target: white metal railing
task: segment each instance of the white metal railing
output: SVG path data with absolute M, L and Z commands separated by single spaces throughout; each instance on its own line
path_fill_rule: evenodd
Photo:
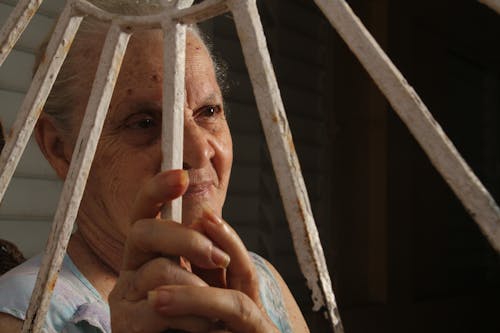
M 340 333 L 343 329 L 319 237 L 313 217 L 283 104 L 267 47 L 255 0 L 207 0 L 191 7 L 193 0 L 163 0 L 165 8 L 153 15 L 141 16 L 126 16 L 108 13 L 83 0 L 67 0 L 50 41 L 44 58 L 25 97 L 0 159 L 0 200 L 2 199 L 75 35 L 84 16 L 89 15 L 110 24 L 84 118 L 63 190 L 22 332 L 41 332 L 52 290 L 56 280 L 73 226 L 121 64 L 130 37 L 138 27 L 162 29 L 164 33 L 164 77 L 173 79 L 163 81 L 163 119 L 162 130 L 163 169 L 182 168 L 185 46 L 186 24 L 199 22 L 227 12 L 232 12 L 251 80 L 257 104 L 301 269 L 311 289 L 315 311 L 325 306 L 334 331 Z M 476 221 L 494 248 L 500 252 L 500 211 L 492 198 L 465 162 L 417 95 L 344 0 L 314 0 L 369 73 L 442 175 Z M 0 32 L 0 67 L 42 1 L 43 0 L 20 0 Z M 179 198 L 163 211 L 165 217 L 181 220 L 181 202 Z M 499 0 L 479 0 L 486 4 L 500 13 Z

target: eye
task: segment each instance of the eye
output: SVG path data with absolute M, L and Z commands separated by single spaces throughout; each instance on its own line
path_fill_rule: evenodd
M 211 118 L 216 116 L 222 113 L 223 111 L 222 106 L 218 105 L 207 105 L 197 110 L 195 114 L 196 117 Z
M 137 146 L 141 146 L 153 144 L 159 140 L 161 136 L 161 114 L 158 112 L 140 111 L 133 114 L 126 118 L 123 124 L 122 130 L 123 138 L 130 144 Z
M 142 113 L 138 114 L 135 114 L 128 117 L 125 123 L 125 127 L 131 129 L 140 130 L 144 130 L 154 128 L 159 125 L 158 124 L 158 120 L 150 114 L 148 113 Z

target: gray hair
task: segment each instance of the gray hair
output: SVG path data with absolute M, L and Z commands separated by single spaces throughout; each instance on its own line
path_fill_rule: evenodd
M 93 80 L 97 67 L 99 52 L 94 51 L 102 49 L 109 24 L 97 20 L 91 17 L 87 17 L 83 21 L 75 37 L 70 50 L 49 95 L 44 107 L 44 113 L 52 118 L 55 126 L 65 134 L 69 134 L 76 124 L 73 110 L 73 106 L 78 104 L 77 96 L 88 100 Z M 156 13 L 161 7 L 162 0 L 89 0 L 96 6 L 110 12 L 126 15 L 144 15 Z M 211 48 L 206 41 L 206 37 L 202 35 L 196 25 L 190 25 L 187 30 L 198 37 L 207 47 L 212 58 L 217 78 L 223 91 L 225 87 L 226 67 L 223 63 L 212 56 Z M 48 38 L 40 47 L 37 53 L 34 68 L 37 69 L 45 54 L 48 41 Z

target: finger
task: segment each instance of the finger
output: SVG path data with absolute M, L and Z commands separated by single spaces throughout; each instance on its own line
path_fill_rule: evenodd
M 130 301 L 137 301 L 146 298 L 148 291 L 155 289 L 160 286 L 167 285 L 181 285 L 208 286 L 205 282 L 197 276 L 181 267 L 175 261 L 162 257 L 158 257 L 146 263 L 137 271 L 128 271 L 119 273 L 122 277 L 131 281 L 125 297 Z
M 252 260 L 245 246 L 234 229 L 220 217 L 216 215 L 214 211 L 207 207 L 203 211 L 201 222 L 203 226 L 205 234 L 231 257 L 231 261 L 227 268 L 226 279 L 229 288 L 239 290 L 243 292 L 260 304 L 260 300 L 258 286 L 258 278 L 256 270 Z
M 148 294 L 148 300 L 158 312 L 166 316 L 204 316 L 207 318 L 217 319 L 223 322 L 228 330 L 239 333 L 272 332 L 277 332 L 276 328 L 271 322 L 266 315 L 262 313 L 257 305 L 246 295 L 240 291 L 208 287 L 172 286 L 163 286 Z
M 113 331 L 124 332 L 159 333 L 169 330 L 178 330 L 183 332 L 202 333 L 209 331 L 213 324 L 213 322 L 203 317 L 190 315 L 182 316 L 167 316 L 158 312 L 146 299 L 139 302 L 122 304 L 122 307 L 126 308 L 126 313 L 133 314 L 133 316 L 121 316 L 117 313 L 111 312 L 111 316 Z
M 158 174 L 149 180 L 142 186 L 137 195 L 132 209 L 131 220 L 133 222 L 142 219 L 156 217 L 165 203 L 181 196 L 186 191 L 189 182 L 189 178 L 186 171 L 182 170 L 169 170 Z
M 186 258 L 197 266 L 209 269 L 220 268 L 225 268 L 229 263 L 230 259 L 229 255 L 216 246 L 213 242 L 204 235 L 183 225 L 169 221 L 153 219 L 147 220 L 139 220 L 133 225 L 129 233 L 126 243 L 123 264 L 123 270 L 136 270 L 148 261 L 159 256 L 181 256 Z

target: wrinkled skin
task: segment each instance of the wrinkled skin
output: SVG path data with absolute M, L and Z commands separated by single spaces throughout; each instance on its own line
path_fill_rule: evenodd
M 278 332 L 263 310 L 259 298 L 256 272 L 246 249 L 235 231 L 220 217 L 227 190 L 232 161 L 232 142 L 224 112 L 222 98 L 210 57 L 203 43 L 193 34 L 188 34 L 186 49 L 186 97 L 184 119 L 184 170 L 160 172 L 161 158 L 160 142 L 161 128 L 162 64 L 161 33 L 153 31 L 140 33 L 140 38 L 132 37 L 127 51 L 101 137 L 77 220 L 78 230 L 71 240 L 68 252 L 82 272 L 110 304 L 112 332 L 162 332 L 168 329 L 178 329 L 189 332 Z M 37 129 L 37 138 L 43 151 L 60 177 L 66 178 L 77 131 L 62 136 L 48 117 L 42 117 Z M 183 221 L 167 221 L 159 219 L 159 213 L 163 204 L 180 196 L 183 198 Z

